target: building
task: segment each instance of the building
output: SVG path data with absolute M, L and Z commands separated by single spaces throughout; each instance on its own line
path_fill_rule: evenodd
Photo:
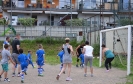
M 71 19 L 71 15 L 72 13 L 72 18 L 77 18 L 86 19 L 88 22 L 88 24 L 92 24 L 92 26 L 97 26 L 101 25 L 106 26 L 106 23 L 113 22 L 114 22 L 114 18 L 118 19 L 118 12 L 120 14 L 119 18 L 124 18 L 129 16 L 127 15 L 126 17 L 125 14 L 122 14 L 121 13 L 125 12 L 123 13 L 129 12 L 129 1 L 131 0 L 72 0 L 72 3 L 71 0 L 2 0 L 3 6 L 2 4 L 3 13 L 4 17 L 8 17 L 11 20 L 12 17 L 12 25 L 20 25 L 17 20 L 19 18 L 25 18 L 29 17 L 36 18 L 38 22 L 34 23 L 38 26 L 40 25 L 45 21 L 50 21 L 50 17 L 51 19 L 51 25 L 59 25 L 59 24 L 63 17 L 63 20 L 67 19 Z M 132 3 L 131 5 L 131 11 L 133 8 Z M 133 0 L 130 1 L 133 3 Z M 72 6 L 72 11 L 71 9 Z

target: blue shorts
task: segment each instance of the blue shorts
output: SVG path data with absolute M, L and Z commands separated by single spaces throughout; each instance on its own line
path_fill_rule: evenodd
M 42 60 L 37 60 L 36 62 L 38 66 L 43 66 L 44 65 L 44 61 Z
M 22 72 L 25 72 L 27 69 L 28 64 L 21 64 L 21 68 Z

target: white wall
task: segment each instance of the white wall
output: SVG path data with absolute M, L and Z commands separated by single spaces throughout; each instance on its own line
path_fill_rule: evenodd
M 44 14 L 41 14 L 37 15 L 37 19 L 38 19 L 37 24 L 38 26 L 41 22 L 42 21 L 48 20 L 48 15 Z

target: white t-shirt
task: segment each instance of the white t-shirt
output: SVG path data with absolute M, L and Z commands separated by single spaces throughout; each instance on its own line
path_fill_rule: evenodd
M 91 46 L 88 45 L 84 46 L 85 52 L 85 54 L 83 55 L 88 56 L 93 56 L 92 52 L 93 54 L 93 49 L 95 49 Z

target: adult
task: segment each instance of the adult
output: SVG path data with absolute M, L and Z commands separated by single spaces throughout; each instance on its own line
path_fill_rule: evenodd
M 83 51 L 82 52 L 84 55 L 84 73 L 85 71 L 84 77 L 87 77 L 87 70 L 88 60 L 89 62 L 90 67 L 91 77 L 93 77 L 93 69 L 92 65 L 93 59 L 93 49 L 95 49 L 91 46 L 90 46 L 88 41 L 86 41 L 85 44 L 84 48 L 83 46 Z
M 7 36 L 5 41 L 3 43 L 3 49 L 5 49 L 4 46 L 6 43 L 8 46 L 11 46 L 10 45 L 9 41 L 10 43 L 10 37 Z M 9 49 L 10 51 L 10 47 L 9 47 Z
M 82 53 L 82 51 L 84 44 L 80 45 L 78 45 L 78 47 L 76 49 L 77 61 L 76 67 L 78 67 L 79 59 L 80 61 L 80 56 Z M 80 63 L 80 65 L 81 65 L 81 64 Z
M 114 58 L 114 55 L 112 51 L 110 50 L 108 50 L 110 49 L 105 46 L 107 45 L 102 44 L 101 48 L 102 46 L 102 51 L 103 61 L 105 57 L 106 58 L 105 63 L 106 70 L 108 73 L 110 67 L 111 70 L 111 63 Z M 108 66 L 109 64 L 109 68 Z
M 20 47 L 20 40 L 19 42 L 20 38 L 20 34 L 17 34 L 15 38 L 12 42 L 12 58 L 15 63 L 16 63 L 18 70 L 18 78 L 20 75 L 20 64 L 18 60 L 19 51 Z M 16 66 L 13 66 L 13 72 L 12 77 L 16 76 L 15 75 Z
M 63 57 L 63 67 L 61 71 L 57 76 L 56 79 L 59 80 L 60 75 L 65 71 L 67 66 L 68 66 L 68 78 L 67 76 L 66 81 L 68 81 L 72 80 L 70 77 L 71 68 L 72 64 L 72 59 L 71 52 L 74 56 L 73 48 L 69 43 L 70 39 L 68 38 L 65 39 L 66 43 L 64 44 L 63 45 L 64 54 Z

